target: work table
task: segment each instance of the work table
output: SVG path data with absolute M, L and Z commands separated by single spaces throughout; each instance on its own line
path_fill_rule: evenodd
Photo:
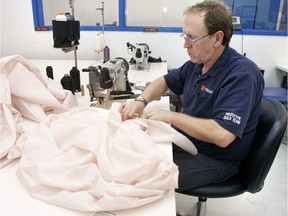
M 38 215 L 85 216 L 111 216 L 109 215 L 126 216 L 142 216 L 165 215 L 167 216 L 176 214 L 175 197 L 174 190 L 170 190 L 166 197 L 146 205 L 137 208 L 114 212 L 99 212 L 97 213 L 79 212 L 52 205 L 33 198 L 25 189 L 18 179 L 16 174 L 18 165 L 18 160 L 16 160 L 1 169 L 1 182 L 0 186 L 1 196 L 1 213 L 4 215 L 30 215 L 28 216 Z M 152 63 L 149 70 L 129 70 L 128 75 L 129 81 L 135 83 L 145 83 L 150 82 L 159 76 L 164 75 L 167 71 L 167 63 Z M 74 65 L 74 61 L 66 60 L 30 60 L 44 73 L 46 73 L 46 66 L 52 66 L 55 81 L 60 81 L 64 74 L 68 74 Z M 87 68 L 97 64 L 97 61 L 81 60 L 78 63 L 78 68 L 80 72 L 81 84 L 85 86 L 85 96 L 81 96 L 81 92 L 74 93 L 80 106 L 90 106 L 89 94 L 86 85 L 88 82 L 88 73 L 82 72 L 82 68 Z M 161 98 L 161 100 L 150 103 L 145 109 L 154 109 L 156 108 L 169 109 L 169 99 L 167 96 Z M 172 145 L 167 144 L 160 147 L 172 160 Z M 33 122 L 26 120 L 26 127 L 32 130 L 34 126 Z

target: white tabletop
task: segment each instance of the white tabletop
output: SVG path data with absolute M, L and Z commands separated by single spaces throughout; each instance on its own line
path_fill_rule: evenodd
M 276 68 L 284 72 L 288 73 L 288 65 L 286 64 L 278 64 L 277 63 Z
M 0 196 L 1 215 L 10 216 L 18 215 L 37 216 L 41 215 L 72 216 L 135 216 L 146 216 L 163 215 L 167 216 L 176 214 L 175 195 L 174 190 L 171 189 L 167 195 L 162 199 L 140 207 L 123 211 L 94 213 L 80 212 L 63 208 L 43 202 L 32 197 L 25 189 L 18 179 L 16 174 L 18 165 L 18 161 L 16 160 L 0 170 L 1 173 Z M 152 63 L 149 70 L 140 71 L 132 70 L 128 72 L 128 77 L 130 82 L 150 82 L 159 76 L 167 73 L 167 63 Z M 44 73 L 46 73 L 46 66 L 53 66 L 54 80 L 60 80 L 64 74 L 69 72 L 74 65 L 74 61 L 67 60 L 30 60 Z M 146 110 L 158 108 L 169 109 L 169 97 L 162 97 L 161 100 L 148 104 Z M 75 95 L 80 105 L 90 105 L 88 90 L 85 90 L 85 96 L 81 96 L 80 92 L 75 94 Z M 96 65 L 100 62 L 94 61 L 79 60 L 78 63 L 78 69 L 82 72 L 82 68 L 87 68 L 90 66 Z M 172 145 L 161 145 L 161 149 L 172 159 Z M 85 86 L 88 84 L 88 73 L 81 72 L 81 83 Z M 34 124 L 29 124 L 28 120 L 26 126 L 32 128 Z

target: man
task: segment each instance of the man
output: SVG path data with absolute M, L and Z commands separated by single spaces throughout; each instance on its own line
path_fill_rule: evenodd
M 190 139 L 198 149 L 199 154 L 195 157 L 179 148 L 173 146 L 173 159 L 179 170 L 179 191 L 225 180 L 230 177 L 238 171 L 240 161 L 244 159 L 252 143 L 259 117 L 264 80 L 256 64 L 228 46 L 233 33 L 232 16 L 228 7 L 222 3 L 215 1 L 204 1 L 186 9 L 182 35 L 185 40 L 184 44 L 191 61 L 187 61 L 184 65 L 168 74 L 153 81 L 134 102 L 123 104 L 121 111 L 123 121 L 142 114 L 146 104 L 158 98 L 169 89 L 177 95 L 183 95 L 183 113 L 160 110 L 152 111 L 145 114 L 145 118 L 162 121 L 170 124 Z

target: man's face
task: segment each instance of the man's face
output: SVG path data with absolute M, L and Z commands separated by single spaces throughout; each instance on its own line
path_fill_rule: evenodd
M 208 35 L 208 32 L 206 27 L 204 24 L 204 17 L 205 13 L 203 12 L 194 12 L 196 13 L 191 13 L 186 15 L 184 22 L 183 28 L 183 32 L 186 36 L 187 37 L 184 43 L 184 48 L 186 48 L 191 60 L 194 63 L 204 63 L 204 64 L 210 60 L 214 52 L 213 43 L 215 42 L 213 39 L 213 35 Z M 194 43 L 193 41 L 194 38 Z

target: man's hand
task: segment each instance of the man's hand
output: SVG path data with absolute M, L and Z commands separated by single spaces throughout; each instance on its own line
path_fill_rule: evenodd
M 131 101 L 133 102 L 129 102 L 122 104 L 119 111 L 120 111 L 122 120 L 123 121 L 130 119 L 136 118 L 141 116 L 145 107 L 144 103 L 139 101 Z
M 148 119 L 161 121 L 169 124 L 171 123 L 171 120 L 170 119 L 172 118 L 173 112 L 165 110 L 158 109 L 158 110 L 146 112 L 144 117 Z

